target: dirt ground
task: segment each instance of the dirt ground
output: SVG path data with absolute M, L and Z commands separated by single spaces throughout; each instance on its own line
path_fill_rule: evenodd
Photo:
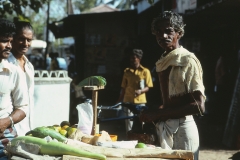
M 240 150 L 214 150 L 208 149 L 210 150 L 200 150 L 199 159 L 200 160 L 230 160 L 228 159 L 236 160 L 240 160 Z
M 199 160 L 230 160 L 228 159 L 236 160 L 240 160 L 240 150 L 235 147 L 228 147 L 226 146 L 222 143 L 224 134 L 225 124 L 223 121 L 217 121 L 222 118 L 220 118 L 212 115 L 206 115 L 205 117 L 197 118 L 195 118 L 195 120 L 199 130 L 200 144 L 200 149 Z

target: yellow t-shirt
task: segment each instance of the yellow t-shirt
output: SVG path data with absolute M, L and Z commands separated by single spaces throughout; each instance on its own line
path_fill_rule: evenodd
M 135 97 L 135 90 L 141 89 L 141 81 L 145 82 L 144 83 L 144 86 L 150 87 L 153 87 L 152 79 L 151 76 L 150 71 L 146 68 L 140 65 L 140 67 L 139 68 L 135 70 L 130 68 L 126 68 L 124 71 L 123 79 L 122 82 L 121 87 L 125 89 L 125 92 L 123 102 L 128 102 L 138 104 L 146 103 L 146 94 L 144 93 L 140 94 L 139 96 Z M 144 88 L 146 87 L 142 87 Z

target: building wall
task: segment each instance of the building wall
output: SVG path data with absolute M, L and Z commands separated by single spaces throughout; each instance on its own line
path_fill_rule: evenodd
M 79 71 L 83 78 L 91 76 L 101 76 L 107 79 L 107 84 L 104 90 L 99 90 L 99 104 L 104 104 L 113 105 L 117 100 L 120 92 L 123 68 L 121 67 L 123 63 L 124 54 L 124 50 L 128 47 L 133 45 L 137 40 L 136 34 L 137 36 L 136 27 L 137 15 L 136 11 L 128 11 L 124 12 L 121 12 L 93 14 L 86 15 L 84 19 L 84 33 L 78 37 L 79 43 L 77 41 L 76 44 L 77 50 L 83 54 L 77 58 L 79 59 L 78 64 L 82 66 L 80 67 L 83 71 Z M 89 96 L 91 96 L 91 93 L 85 93 Z M 81 44 L 84 43 L 84 45 Z

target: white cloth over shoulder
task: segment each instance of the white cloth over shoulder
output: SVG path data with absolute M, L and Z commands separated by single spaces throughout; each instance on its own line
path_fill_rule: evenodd
M 159 72 L 166 70 L 170 65 L 172 68 L 170 72 L 169 79 L 169 97 L 181 95 L 188 93 L 191 93 L 195 91 L 200 91 L 204 97 L 205 98 L 206 98 L 204 92 L 205 88 L 203 84 L 202 74 L 203 74 L 202 68 L 200 63 L 196 56 L 192 53 L 182 47 L 181 47 L 174 50 L 169 53 L 164 57 L 162 56 L 156 63 L 156 71 Z

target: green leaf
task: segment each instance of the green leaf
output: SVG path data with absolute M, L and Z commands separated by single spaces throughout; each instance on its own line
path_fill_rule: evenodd
M 22 15 L 18 15 L 17 19 L 18 17 L 18 21 L 21 21 L 30 22 L 30 19 Z

